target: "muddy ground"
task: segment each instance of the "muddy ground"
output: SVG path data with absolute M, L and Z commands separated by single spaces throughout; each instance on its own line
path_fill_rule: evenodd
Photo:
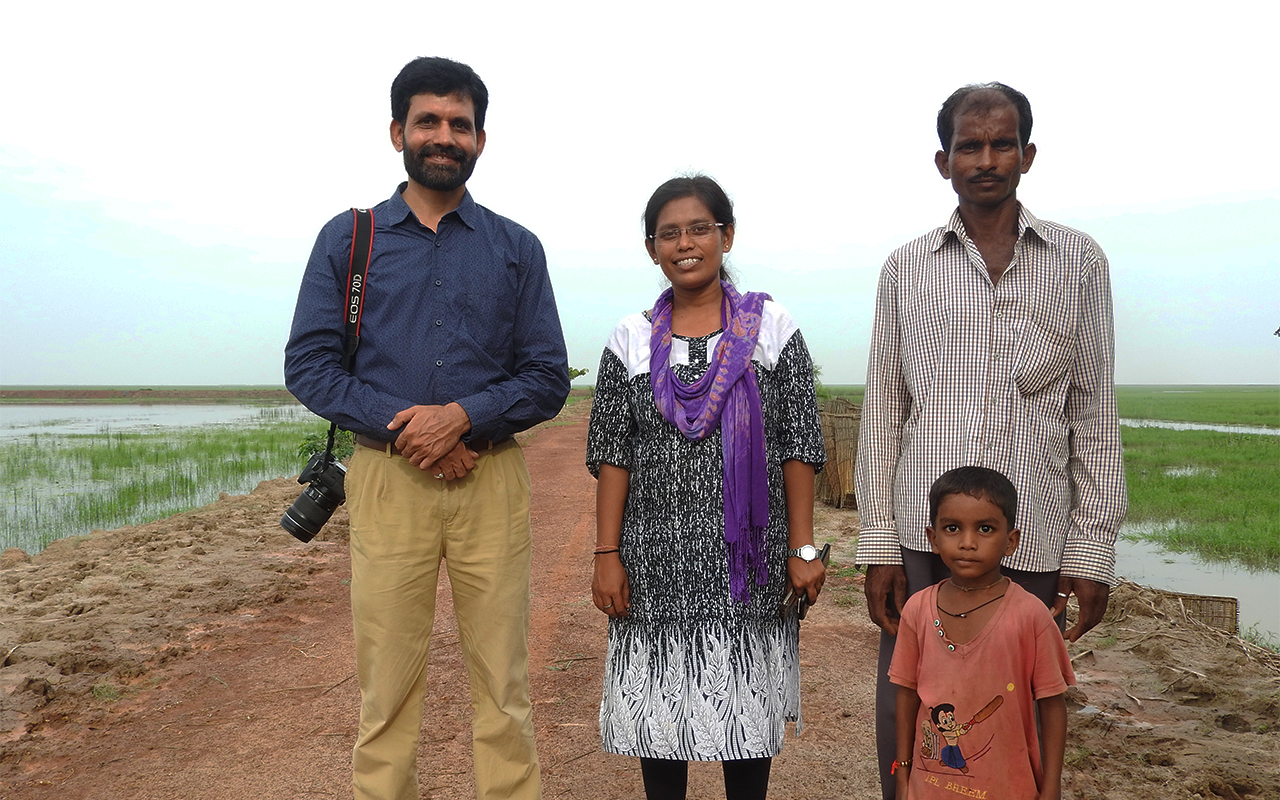
M 301 545 L 278 528 L 278 519 L 300 489 L 288 478 L 163 521 L 56 542 L 34 558 L 7 550 L 0 565 L 0 800 L 349 798 L 349 754 L 357 723 L 358 700 L 351 645 L 345 512 L 341 508 L 316 541 Z M 1186 619 L 1176 601 L 1128 583 L 1116 591 L 1106 622 L 1070 648 L 1080 686 L 1071 693 L 1065 796 L 1075 798 L 1280 798 L 1280 658 Z M 630 798 L 642 796 L 636 761 L 600 752 L 596 722 L 606 624 L 589 600 L 594 484 L 583 466 L 586 403 L 579 403 L 555 421 L 522 436 L 534 484 L 533 628 L 530 653 L 536 723 L 547 798 Z M 802 627 L 804 730 L 774 763 L 771 798 L 870 798 L 875 796 L 871 706 L 876 631 L 866 619 L 859 576 L 851 569 L 857 512 L 818 506 L 818 540 L 835 542 L 829 587 Z M 467 689 L 447 587 L 441 588 L 420 758 L 423 798 L 472 797 Z M 690 798 L 723 797 L 716 765 L 693 765 Z

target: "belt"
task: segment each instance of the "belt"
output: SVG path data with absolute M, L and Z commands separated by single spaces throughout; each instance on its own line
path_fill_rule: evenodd
M 383 452 L 389 452 L 394 455 L 403 455 L 399 447 L 392 441 L 384 441 L 362 434 L 355 434 L 355 444 Z M 482 438 L 475 438 L 464 443 L 469 449 L 480 455 L 484 455 L 495 447 L 495 443 L 490 440 Z

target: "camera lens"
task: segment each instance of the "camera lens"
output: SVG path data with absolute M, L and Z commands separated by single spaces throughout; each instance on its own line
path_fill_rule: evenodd
M 299 477 L 299 483 L 308 483 L 304 490 L 285 513 L 280 523 L 286 531 L 302 542 L 308 542 L 316 536 L 335 511 L 345 500 L 344 482 L 346 469 L 343 464 L 331 461 L 331 454 L 327 451 L 312 457 Z
M 334 502 L 322 489 L 313 484 L 307 486 L 282 517 L 280 524 L 289 533 L 303 542 L 308 542 L 318 534 L 323 526 L 330 518 L 341 501 Z

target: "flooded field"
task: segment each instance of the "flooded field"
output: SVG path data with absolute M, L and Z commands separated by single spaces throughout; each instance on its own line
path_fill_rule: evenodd
M 205 425 L 232 425 L 255 426 L 268 422 L 317 419 L 301 405 L 127 405 L 123 404 L 43 405 L 7 405 L 0 405 L 0 443 L 42 434 L 72 435 L 111 432 L 148 432 Z
M 305 437 L 325 430 L 326 424 L 297 404 L 280 406 L 202 405 L 118 405 L 0 406 L 0 548 L 19 547 L 34 553 L 56 539 L 158 519 L 217 500 L 220 493 L 243 494 L 253 489 L 259 481 L 297 473 L 304 460 L 297 449 Z
M 1238 425 L 1231 425 L 1146 419 L 1136 419 L 1120 418 L 1121 426 L 1136 428 L 1158 428 L 1170 430 L 1195 431 L 1209 431 L 1257 435 L 1280 436 L 1280 428 Z

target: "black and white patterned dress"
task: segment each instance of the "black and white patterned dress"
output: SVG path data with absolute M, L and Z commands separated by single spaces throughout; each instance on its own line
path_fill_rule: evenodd
M 776 756 L 782 748 L 786 720 L 799 720 L 798 621 L 779 619 L 778 608 L 785 591 L 788 532 L 782 462 L 793 459 L 821 468 L 825 460 L 810 357 L 798 328 L 781 305 L 766 301 L 759 340 L 753 357 L 763 408 L 769 483 L 768 586 L 751 583 L 750 603 L 733 602 L 730 597 L 723 514 L 723 455 L 719 428 L 702 441 L 691 442 L 660 415 L 655 403 L 649 371 L 651 325 L 645 313 L 624 318 L 612 333 L 600 363 L 590 423 L 586 465 L 598 477 L 602 462 L 626 469 L 631 473 L 619 544 L 630 587 L 630 618 L 611 620 L 600 720 L 604 750 L 624 755 L 691 760 L 725 760 Z M 719 341 L 719 333 L 695 339 L 673 336 L 671 363 L 682 382 L 694 382 L 708 367 L 708 355 Z

